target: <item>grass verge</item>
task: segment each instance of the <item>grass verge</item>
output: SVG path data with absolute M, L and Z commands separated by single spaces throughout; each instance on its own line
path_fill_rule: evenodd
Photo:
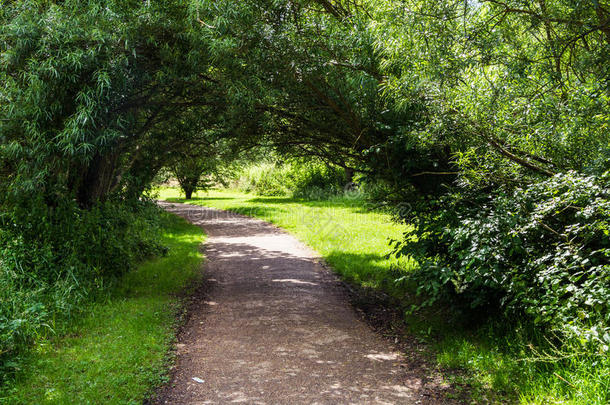
M 456 387 L 463 387 L 472 397 L 473 403 L 574 404 L 610 404 L 610 358 L 601 356 L 557 351 L 548 346 L 545 353 L 534 353 L 529 342 L 541 339 L 534 330 L 518 327 L 518 322 L 489 324 L 469 327 L 450 317 L 440 307 L 415 317 L 409 317 L 407 321 L 414 333 L 431 344 L 439 366 L 446 369 L 456 369 L 456 373 L 446 373 L 445 377 Z M 197 194 L 192 201 L 183 201 L 177 189 L 160 189 L 160 198 L 175 202 L 185 202 L 228 210 L 263 219 L 287 230 L 314 249 L 346 280 L 355 284 L 380 290 L 402 299 L 409 288 L 395 283 L 401 272 L 409 272 L 417 263 L 407 261 L 399 262 L 386 256 L 390 252 L 387 241 L 400 238 L 408 227 L 391 222 L 391 217 L 382 213 L 368 211 L 363 200 L 345 198 L 317 201 L 279 197 L 259 197 L 234 191 L 218 190 Z
M 79 321 L 69 326 L 67 334 L 48 340 L 39 341 L 23 363 L 23 367 L 14 381 L 0 392 L 0 403 L 7 404 L 141 404 L 156 386 L 164 382 L 167 377 L 168 354 L 175 335 L 176 314 L 181 304 L 178 293 L 182 291 L 198 277 L 203 257 L 198 248 L 204 238 L 202 230 L 173 215 L 164 214 L 164 229 L 162 242 L 169 247 L 169 255 L 143 263 L 135 270 L 125 275 L 103 301 L 92 303 Z

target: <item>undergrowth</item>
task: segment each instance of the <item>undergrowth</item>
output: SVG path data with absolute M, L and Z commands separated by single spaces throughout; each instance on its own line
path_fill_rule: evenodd
M 173 215 L 162 214 L 159 242 L 168 248 L 167 256 L 146 261 L 117 279 L 113 287 L 108 289 L 93 302 L 81 305 L 79 316 L 63 322 L 61 332 L 37 337 L 31 350 L 22 353 L 14 378 L 0 390 L 0 404 L 48 404 L 87 403 L 94 404 L 121 403 L 140 404 L 153 393 L 154 388 L 167 380 L 170 348 L 174 340 L 177 310 L 181 307 L 181 292 L 188 286 L 193 286 L 199 274 L 202 257 L 199 248 L 203 238 L 201 229 Z
M 340 195 L 343 191 L 347 180 L 344 169 L 315 160 L 292 160 L 280 163 L 264 163 L 253 164 L 243 168 L 238 175 L 235 184 L 236 188 L 244 192 L 250 192 L 263 196 L 289 196 L 297 198 L 322 199 Z
M 0 215 L 0 385 L 3 380 L 10 379 L 14 371 L 19 369 L 24 354 L 33 342 L 42 340 L 64 332 L 65 325 L 80 317 L 88 303 L 101 298 L 117 280 L 145 258 L 165 253 L 166 249 L 160 242 L 159 209 L 151 202 L 139 202 L 125 203 L 108 201 L 87 209 L 80 209 L 70 201 L 57 206 L 50 206 L 38 201 L 25 201 L 14 210 Z

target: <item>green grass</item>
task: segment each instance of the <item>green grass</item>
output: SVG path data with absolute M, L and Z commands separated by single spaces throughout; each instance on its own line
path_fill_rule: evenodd
M 200 265 L 203 259 L 198 247 L 203 240 L 202 230 L 175 216 L 164 214 L 166 226 L 163 237 L 164 244 L 170 248 L 168 256 L 148 261 L 123 277 L 119 284 L 107 297 L 105 301 L 92 303 L 84 317 L 69 328 L 69 333 L 63 336 L 39 342 L 26 359 L 22 370 L 14 382 L 0 394 L 0 403 L 7 404 L 141 404 L 154 388 L 165 380 L 171 346 L 175 335 L 176 315 L 181 301 L 178 295 L 187 285 L 193 285 L 200 272 Z
M 517 327 L 518 322 L 470 328 L 449 317 L 443 308 L 437 308 L 407 319 L 413 332 L 430 343 L 434 350 L 436 363 L 443 368 L 456 370 L 445 374 L 446 379 L 469 392 L 474 403 L 575 404 L 610 404 L 610 361 L 608 356 L 591 355 L 586 353 L 577 356 L 569 349 L 564 353 L 552 352 L 543 363 L 528 346 L 532 338 L 540 340 L 535 330 Z M 393 223 L 387 214 L 367 211 L 363 200 L 340 198 L 324 201 L 312 201 L 280 197 L 260 197 L 233 191 L 215 190 L 208 193 L 200 193 L 189 203 L 230 210 L 269 221 L 289 231 L 315 250 L 345 279 L 357 284 L 382 290 L 399 297 L 406 292 L 392 281 L 400 275 L 393 267 L 400 266 L 402 271 L 410 271 L 417 264 L 407 261 L 399 263 L 386 257 L 389 250 L 388 239 L 399 239 L 407 227 Z M 160 189 L 160 198 L 176 202 L 184 202 L 176 189 Z
M 452 333 L 445 332 L 443 338 L 434 345 L 439 365 L 448 368 L 455 368 L 467 371 L 466 375 L 458 373 L 448 376 L 451 381 L 457 384 L 468 384 L 478 402 L 494 403 L 501 402 L 528 404 L 561 404 L 604 405 L 610 403 L 610 359 L 607 355 L 585 352 L 568 345 L 560 350 L 548 345 L 537 345 L 537 350 L 533 351 L 526 337 L 532 337 L 532 329 L 504 331 L 495 331 L 487 325 L 472 332 L 457 330 Z M 513 325 L 505 325 L 504 329 Z

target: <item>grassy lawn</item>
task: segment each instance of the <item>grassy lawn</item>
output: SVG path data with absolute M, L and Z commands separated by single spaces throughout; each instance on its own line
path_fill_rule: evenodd
M 170 248 L 168 256 L 146 262 L 125 276 L 104 302 L 97 302 L 90 305 L 87 315 L 71 327 L 71 332 L 64 336 L 47 341 L 40 342 L 26 360 L 24 368 L 14 383 L 0 394 L 0 403 L 7 404 L 141 404 L 153 388 L 164 381 L 169 358 L 168 354 L 174 337 L 176 312 L 180 305 L 180 300 L 177 294 L 198 277 L 203 258 L 198 248 L 203 240 L 202 230 L 175 216 L 167 214 L 163 243 Z
M 550 353 L 550 362 L 529 361 L 534 355 L 528 347 L 531 331 L 516 330 L 516 325 L 487 325 L 482 327 L 468 328 L 450 318 L 440 308 L 407 320 L 414 332 L 429 342 L 434 349 L 437 364 L 442 367 L 462 371 L 445 375 L 455 386 L 466 388 L 476 403 L 571 404 L 607 404 L 610 399 L 610 364 L 609 358 L 573 356 L 562 359 L 563 353 Z M 400 276 L 399 271 L 410 271 L 417 264 L 406 261 L 399 263 L 385 256 L 390 252 L 388 240 L 400 238 L 407 227 L 393 223 L 388 215 L 367 210 L 362 200 L 343 198 L 321 201 L 312 201 L 280 197 L 262 197 L 225 190 L 198 193 L 189 203 L 234 211 L 266 220 L 289 231 L 315 250 L 345 279 L 354 283 L 382 290 L 396 296 L 405 293 L 392 281 Z M 185 202 L 177 189 L 160 189 L 159 198 L 175 202 Z
M 232 191 L 214 190 L 206 193 L 200 193 L 193 198 L 190 203 L 228 210 L 263 219 L 289 231 L 320 254 L 343 278 L 356 284 L 384 290 L 393 294 L 400 294 L 400 289 L 395 287 L 396 272 L 400 264 L 401 271 L 408 271 L 414 264 L 404 260 L 400 263 L 386 256 L 392 251 L 388 244 L 389 240 L 401 238 L 407 227 L 393 222 L 388 214 L 367 211 L 362 200 L 345 198 L 317 201 L 310 201 L 281 197 L 260 197 Z M 176 189 L 166 189 L 159 190 L 159 198 L 175 202 L 185 202 Z

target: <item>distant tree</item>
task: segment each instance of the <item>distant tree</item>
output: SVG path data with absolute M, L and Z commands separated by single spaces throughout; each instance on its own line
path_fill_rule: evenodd
M 186 158 L 174 164 L 171 169 L 173 174 L 178 181 L 186 199 L 191 200 L 193 193 L 199 190 L 207 190 L 213 185 L 212 181 L 208 178 L 204 178 L 203 175 L 210 174 L 211 168 L 207 158 Z
M 180 185 L 186 199 L 191 199 L 193 194 L 199 190 L 206 190 L 217 184 L 224 184 L 231 173 L 232 164 L 239 155 L 239 150 L 233 143 L 222 138 L 213 142 L 209 142 L 203 146 L 198 146 L 191 144 L 183 150 L 173 153 L 167 166 Z

